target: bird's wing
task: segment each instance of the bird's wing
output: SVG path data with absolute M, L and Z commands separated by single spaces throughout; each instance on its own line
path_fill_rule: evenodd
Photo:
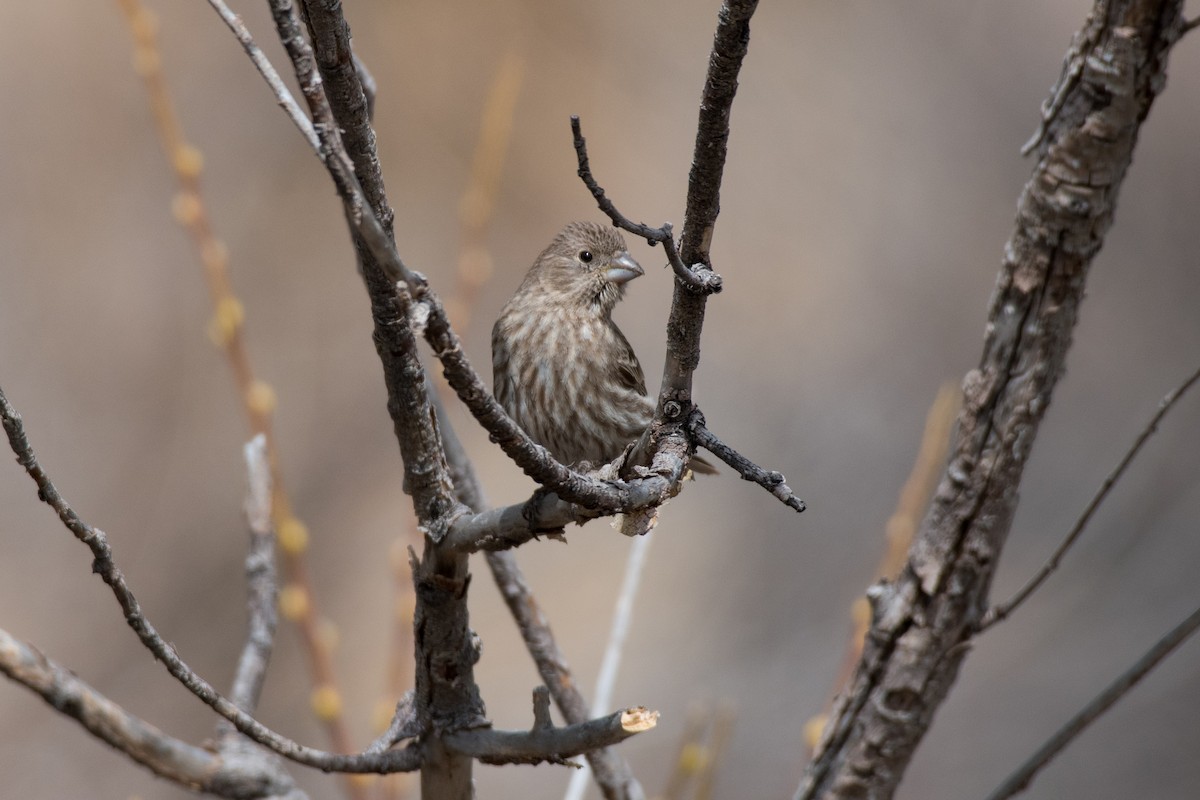
M 632 347 L 619 329 L 613 324 L 612 329 L 616 339 L 616 351 L 614 359 L 614 364 L 617 380 L 620 385 L 643 396 L 647 393 L 643 371 Z

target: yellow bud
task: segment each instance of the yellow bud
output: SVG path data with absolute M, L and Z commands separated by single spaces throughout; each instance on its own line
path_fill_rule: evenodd
M 179 175 L 186 179 L 194 179 L 199 176 L 203 166 L 203 156 L 199 149 L 189 144 L 184 144 L 176 148 L 172 159 L 174 168 Z
M 279 593 L 278 602 L 280 612 L 287 620 L 296 621 L 304 617 L 309 612 L 309 600 L 307 591 L 299 585 L 290 584 L 283 587 Z
M 698 743 L 691 742 L 686 744 L 680 752 L 679 761 L 679 766 L 684 772 L 694 774 L 700 772 L 706 764 L 708 759 L 708 751 L 704 746 Z
M 309 532 L 304 523 L 294 517 L 289 517 L 278 522 L 276 532 L 278 542 L 282 550 L 289 555 L 298 555 L 304 552 L 307 548 L 309 540 Z
M 200 199 L 194 192 L 184 191 L 176 194 L 172 202 L 172 212 L 178 222 L 183 225 L 188 226 L 193 224 L 199 219 L 202 212 L 202 207 Z
M 221 299 L 217 304 L 213 319 L 210 321 L 209 330 L 210 339 L 219 347 L 227 346 L 243 322 L 245 313 L 242 305 L 236 297 L 228 296 Z
M 257 415 L 267 415 L 274 411 L 277 405 L 277 397 L 270 384 L 262 380 L 255 380 L 250 386 L 247 392 L 246 403 L 250 410 Z
M 158 26 L 158 21 L 154 12 L 149 9 L 141 7 L 131 16 L 130 23 L 134 37 L 139 41 L 153 40 L 157 32 Z
M 333 686 L 327 684 L 317 687 L 312 693 L 310 702 L 315 715 L 321 720 L 327 722 L 338 718 L 342 712 L 342 701 L 339 691 Z

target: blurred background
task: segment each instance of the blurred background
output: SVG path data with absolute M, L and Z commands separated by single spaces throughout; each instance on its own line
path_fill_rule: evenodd
M 763 465 L 783 471 L 810 508 L 799 516 L 729 472 L 693 486 L 666 509 L 653 543 L 614 702 L 661 710 L 660 727 L 621 746 L 649 792 L 661 790 L 694 704 L 729 703 L 738 717 L 714 787 L 717 798 L 791 797 L 805 761 L 804 726 L 833 692 L 851 628 L 850 605 L 876 577 L 886 523 L 917 451 L 927 409 L 943 380 L 957 381 L 979 358 L 984 315 L 1029 162 L 1019 156 L 1088 2 L 918 0 L 901 6 L 853 1 L 761 4 L 737 100 L 713 258 L 727 289 L 710 303 L 695 392 L 713 430 Z M 0 379 L 44 464 L 81 516 L 108 532 L 121 566 L 151 619 L 200 674 L 227 687 L 244 632 L 243 415 L 224 359 L 205 333 L 212 313 L 195 250 L 170 213 L 175 182 L 156 138 L 143 86 L 131 67 L 131 36 L 115 3 L 7 3 L 0 31 Z M 718 2 L 399 2 L 346 0 L 357 47 L 379 81 L 376 124 L 401 255 L 450 296 L 464 239 L 460 214 L 486 101 L 503 64 L 517 76 L 510 143 L 485 243 L 493 266 L 470 307 L 467 352 L 488 377 L 490 323 L 538 252 L 565 221 L 601 217 L 576 175 L 567 116 L 581 115 L 597 179 L 632 218 L 680 224 L 700 93 Z M 190 141 L 205 154 L 205 196 L 243 304 L 251 359 L 280 398 L 276 424 L 295 511 L 311 528 L 310 568 L 320 612 L 337 626 L 336 664 L 355 745 L 367 744 L 386 684 L 397 590 L 391 563 L 413 534 L 362 289 L 332 184 L 208 5 L 156 1 L 166 74 Z M 1200 398 L 1190 397 L 1171 415 L 1055 577 L 1011 620 L 980 639 L 899 791 L 903 798 L 982 797 L 1068 717 L 1196 606 L 1200 540 Z M 1200 148 L 1200 52 L 1187 40 L 1172 53 L 1169 84 L 1146 124 L 1110 237 L 1093 271 L 1068 367 L 1038 439 L 994 594 L 1006 598 L 1044 561 L 1153 410 L 1200 359 Z M 106 587 L 89 573 L 90 556 L 37 500 L 30 480 L 8 458 L 0 472 L 0 626 L 37 646 L 128 709 L 192 743 L 211 735 L 215 719 L 139 647 Z M 1200 642 L 1188 643 L 1036 780 L 1029 798 L 1189 797 L 1200 791 Z M 129 763 L 21 687 L 0 683 L 0 798 L 189 797 Z M 578 678 L 590 695 L 630 542 L 597 521 L 556 542 L 530 543 L 518 555 Z M 484 643 L 477 676 L 497 726 L 527 728 L 536 673 L 481 559 L 475 561 L 471 618 Z M 328 743 L 309 709 L 310 680 L 296 628 L 283 623 L 259 718 L 303 743 Z M 616 313 L 656 385 L 671 283 L 658 250 L 632 244 L 647 271 Z M 532 485 L 457 409 L 454 418 L 494 503 L 523 501 Z M 569 775 L 561 767 L 477 768 L 480 798 L 560 798 Z M 237 7 L 283 72 L 262 2 Z M 314 798 L 337 795 L 336 778 L 294 768 Z

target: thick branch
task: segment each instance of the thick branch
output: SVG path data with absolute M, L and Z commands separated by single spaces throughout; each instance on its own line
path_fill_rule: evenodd
M 689 175 L 688 192 L 680 252 L 684 264 L 695 265 L 692 270 L 711 269 L 710 248 L 719 208 L 719 195 L 727 149 L 730 116 L 739 74 L 749 44 L 749 24 L 758 0 L 725 0 L 720 11 L 701 102 L 692 167 Z M 700 337 L 707 298 L 677 281 L 667 327 L 667 352 L 659 401 L 658 419 L 662 419 L 664 403 L 673 400 L 686 408 L 691 406 L 692 375 L 699 363 Z
M 365 101 L 349 58 L 348 32 L 339 5 L 313 2 L 310 19 L 314 40 L 331 46 L 333 63 L 345 55 L 344 70 L 331 63 L 344 102 L 332 110 L 314 69 L 314 54 L 299 32 L 299 19 L 291 0 L 270 0 L 273 18 L 315 122 L 327 165 L 345 207 L 371 303 L 376 349 L 382 363 L 389 407 L 404 466 L 404 488 L 412 497 L 419 524 L 426 537 L 422 559 L 412 558 L 417 601 L 414 617 L 415 693 L 418 726 L 431 733 L 478 725 L 484 718 L 484 706 L 472 673 L 479 651 L 468 624 L 467 590 L 470 580 L 466 555 L 438 547 L 449 522 L 465 510 L 455 497 L 409 316 L 413 305 L 408 288 L 416 284 L 397 254 L 391 234 L 379 220 L 391 218 L 382 189 Z M 447 751 L 435 738 L 425 744 L 421 772 L 422 795 L 430 797 L 463 798 L 472 797 L 471 761 Z M 358 159 L 353 168 L 337 130 L 343 127 L 357 137 Z M 369 180 L 376 192 L 363 207 L 363 180 Z
M 341 138 L 370 206 L 375 212 L 385 232 L 391 235 L 394 214 L 387 199 L 377 150 L 375 133 L 371 124 L 371 111 L 375 89 L 369 72 L 355 56 L 351 43 L 350 29 L 341 10 L 342 0 L 302 0 L 304 19 L 311 37 L 314 56 L 323 81 L 324 92 L 334 117 L 341 125 Z M 370 85 L 363 83 L 365 77 Z
M 1024 189 L 989 313 L 984 351 L 979 367 L 966 375 L 958 437 L 948 466 L 910 554 L 908 566 L 895 585 L 883 584 L 872 590 L 873 621 L 857 671 L 835 707 L 796 798 L 890 797 L 954 679 L 970 638 L 987 605 L 987 592 L 1015 511 L 1019 482 L 1037 431 L 1064 365 L 1089 269 L 1112 222 L 1118 193 L 1131 159 L 1139 128 L 1164 83 L 1167 52 L 1180 35 L 1180 0 L 1101 0 L 1072 46 L 1064 76 L 1071 83 L 1048 120 L 1034 173 Z
M 445 737 L 447 744 L 459 752 L 470 755 L 485 763 L 496 764 L 519 763 L 523 764 L 564 763 L 565 759 L 593 750 L 614 745 L 632 736 L 655 727 L 659 713 L 639 707 L 621 710 L 605 717 L 559 728 L 536 727 L 529 731 L 499 731 L 488 728 L 453 733 Z

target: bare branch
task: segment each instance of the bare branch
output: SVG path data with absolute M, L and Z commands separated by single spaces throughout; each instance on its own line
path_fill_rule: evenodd
M 447 744 L 457 751 L 489 764 L 511 764 L 566 763 L 565 759 L 599 748 L 614 745 L 634 735 L 655 728 L 659 712 L 637 707 L 622 710 L 601 718 L 560 728 L 536 727 L 529 731 L 499 731 L 488 728 L 455 732 L 444 737 Z
M 314 127 L 269 60 L 254 40 L 249 30 L 238 15 L 233 12 L 223 0 L 208 0 L 209 4 L 218 14 L 233 33 L 254 65 L 268 85 L 280 106 L 305 138 L 314 151 L 321 156 L 321 145 Z
M 368 200 L 385 231 L 391 234 L 393 213 L 387 199 L 371 120 L 374 94 L 373 84 L 369 89 L 363 82 L 363 77 L 371 78 L 363 64 L 355 55 L 351 45 L 350 30 L 341 10 L 341 0 L 302 0 L 303 17 L 311 38 L 313 55 L 319 69 L 332 117 L 338 121 L 342 144 L 353 163 L 355 172 Z
M 248 491 L 246 513 L 250 529 L 250 548 L 245 565 L 248 589 L 249 622 L 247 639 L 240 657 L 229 699 L 245 712 L 253 714 L 260 696 L 272 651 L 277 622 L 274 532 L 271 526 L 272 513 L 271 502 L 272 491 L 265 436 L 260 434 L 244 446 L 248 475 Z
M 689 176 L 684 226 L 680 248 L 682 262 L 711 269 L 710 249 L 719 207 L 719 195 L 727 149 L 730 116 L 740 70 L 748 48 L 750 20 L 757 6 L 757 0 L 725 0 L 720 10 L 701 101 L 692 167 Z M 700 339 L 707 296 L 692 292 L 677 281 L 667 327 L 667 352 L 659 401 L 658 417 L 663 419 L 663 405 L 672 399 L 686 409 L 691 406 L 692 375 L 699 364 Z
M 49 659 L 29 645 L 0 630 L 0 672 L 37 693 L 55 709 L 77 721 L 92 734 L 158 775 L 190 789 L 214 793 L 224 797 L 266 797 L 285 794 L 295 788 L 287 773 L 263 759 L 258 762 L 259 771 L 244 770 L 247 765 L 226 765 L 220 756 L 169 736 L 155 727 L 132 715 L 64 668 Z
M 1008 601 L 992 607 L 979 623 L 976 632 L 980 632 L 1005 619 L 1033 593 L 1058 567 L 1062 558 L 1082 533 L 1094 514 L 1148 439 L 1155 433 L 1160 422 L 1176 403 L 1200 378 L 1199 368 L 1180 385 L 1163 397 L 1156 412 L 1143 429 L 1117 465 L 1106 478 L 1064 539 L 1041 569 Z
M 1200 627 L 1200 609 L 1198 609 L 1167 634 L 1057 732 L 1029 759 L 988 796 L 988 800 L 1003 800 L 1019 793 L 1025 789 L 1036 774 L 1083 732 L 1086 727 L 1130 691 L 1142 678 Z
M 718 438 L 707 429 L 704 418 L 698 409 L 694 409 L 688 423 L 688 430 L 697 445 L 710 451 L 722 461 L 735 469 L 744 480 L 757 483 L 786 505 L 799 513 L 807 509 L 803 500 L 796 496 L 786 483 L 784 475 L 777 471 L 767 471 L 750 461 Z
M 685 265 L 680 258 L 675 243 L 671 224 L 668 222 L 657 228 L 634 222 L 620 213 L 592 175 L 586 147 L 586 141 L 581 132 L 580 118 L 572 115 L 571 124 L 578 165 L 577 173 L 596 200 L 598 206 L 612 221 L 614 225 L 644 239 L 652 246 L 659 243 L 663 244 L 670 265 L 680 281 L 694 290 L 709 294 L 720 292 L 723 284 L 720 276 L 702 267 L 694 270 Z

